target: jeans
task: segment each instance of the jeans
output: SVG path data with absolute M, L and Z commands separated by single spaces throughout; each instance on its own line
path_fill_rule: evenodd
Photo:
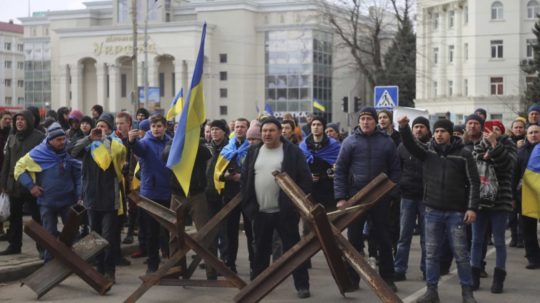
M 116 259 L 114 243 L 117 239 L 116 233 L 118 229 L 119 219 L 116 210 L 110 211 L 104 211 L 88 210 L 89 221 L 91 229 L 108 241 L 109 245 L 97 257 L 97 270 L 101 273 L 115 273 L 115 263 Z
M 426 206 L 424 221 L 425 226 L 426 248 L 426 281 L 428 285 L 437 286 L 440 275 L 440 249 L 445 238 L 444 235 L 446 233 L 456 261 L 460 283 L 463 286 L 472 286 L 472 275 L 468 248 L 466 227 L 463 221 L 464 213 L 456 211 L 449 211 L 437 210 Z
M 42 225 L 49 233 L 55 237 L 58 237 L 59 233 L 57 229 L 58 221 L 58 217 L 60 216 L 64 225 L 67 219 L 68 213 L 71 206 L 59 207 L 61 208 L 43 206 L 39 206 L 40 213 L 41 217 Z M 44 252 L 44 261 L 46 262 L 50 261 L 53 257 L 46 249 Z
M 296 213 L 291 213 L 285 214 L 281 212 L 271 213 L 267 213 L 259 212 L 254 218 L 252 222 L 255 249 L 253 279 L 260 274 L 270 265 L 270 257 L 272 253 L 273 234 L 275 229 L 283 243 L 283 250 L 286 251 L 293 247 L 296 243 L 300 241 L 299 226 L 298 228 L 299 218 Z M 305 289 L 309 289 L 309 276 L 306 262 L 298 267 L 293 272 L 294 285 L 297 290 Z
M 471 265 L 474 267 L 481 268 L 483 256 L 483 246 L 486 241 L 486 235 L 489 223 L 491 223 L 492 234 L 494 239 L 494 245 L 496 249 L 496 268 L 505 270 L 506 256 L 505 232 L 507 223 L 508 212 L 504 211 L 496 211 L 482 210 L 477 212 L 476 222 L 472 226 L 473 232 L 471 254 Z
M 395 256 L 394 267 L 395 272 L 400 273 L 405 273 L 408 267 L 409 253 L 417 216 L 419 217 L 421 256 L 420 268 L 422 272 L 425 272 L 425 244 L 424 221 L 424 215 L 425 207 L 422 201 L 402 198 L 401 202 L 400 225 L 400 235 Z

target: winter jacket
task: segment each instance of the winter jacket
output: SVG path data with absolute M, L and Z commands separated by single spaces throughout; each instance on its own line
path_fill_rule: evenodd
M 74 158 L 82 159 L 82 198 L 84 202 L 84 206 L 88 209 L 96 211 L 114 211 L 119 209 L 120 205 L 120 182 L 113 163 L 105 170 L 102 170 L 94 160 L 90 152 L 87 148 L 93 141 L 87 136 L 77 142 L 70 153 Z M 120 144 L 122 148 L 119 152 L 123 155 L 117 156 L 113 155 L 114 158 L 123 158 L 125 162 L 125 147 Z M 111 144 L 113 139 L 106 137 L 106 143 Z
M 400 177 L 400 165 L 396 147 L 391 138 L 385 133 L 376 130 L 373 134 L 369 135 L 363 133 L 359 127 L 356 127 L 353 133 L 342 142 L 341 148 L 336 165 L 334 183 L 334 195 L 336 200 L 347 199 L 355 194 L 369 183 L 381 173 L 385 173 L 394 183 L 398 184 Z
M 480 181 L 476 164 L 471 153 L 465 149 L 461 138 L 457 137 L 452 137 L 449 145 L 442 146 L 435 143 L 433 139 L 426 145 L 418 144 L 414 139 L 410 128 L 408 125 L 404 128 L 399 127 L 403 144 L 412 155 L 423 162 L 423 168 L 424 202 L 426 206 L 445 211 L 455 211 L 464 212 L 467 210 L 477 210 L 479 203 L 479 189 Z
M 21 115 L 25 118 L 27 127 L 24 131 L 20 132 L 16 131 L 9 136 L 4 149 L 4 161 L 2 164 L 2 170 L 0 176 L 0 184 L 4 190 L 6 190 L 9 195 L 16 198 L 29 197 L 31 196 L 28 190 L 14 179 L 14 169 L 17 161 L 32 149 L 41 143 L 45 137 L 44 134 L 39 131 L 34 129 L 34 119 L 33 114 L 29 111 L 25 110 L 14 115 L 12 129 L 16 130 L 16 118 Z
M 423 165 L 422 161 L 411 155 L 411 154 L 402 143 L 398 147 L 398 153 L 400 158 L 401 168 L 401 175 L 400 184 L 401 196 L 406 199 L 417 200 L 422 200 L 423 196 L 423 178 L 422 169 Z M 429 139 L 430 138 L 426 138 L 426 140 L 418 141 L 416 142 L 422 144 L 426 144 Z
M 513 173 L 517 158 L 517 150 L 516 146 L 508 136 L 504 135 L 497 140 L 497 144 L 494 149 L 487 141 L 483 140 L 474 145 L 473 154 L 475 161 L 485 161 L 488 165 L 492 165 L 495 171 L 497 182 L 497 195 L 495 201 L 486 203 L 484 203 L 485 201 L 480 200 L 480 208 L 487 208 L 482 205 L 488 205 L 488 210 L 497 211 L 512 211 L 512 202 L 513 198 L 512 183 Z M 490 156 L 488 160 L 484 160 L 484 156 L 486 153 Z
M 521 186 L 522 178 L 527 168 L 528 162 L 532 152 L 534 148 L 538 143 L 533 144 L 526 140 L 525 139 L 525 143 L 518 151 L 516 164 L 513 173 L 513 183 L 512 187 L 514 200 L 516 201 L 516 207 L 519 212 L 521 212 Z
M 194 195 L 205 191 L 206 185 L 206 169 L 208 160 L 211 158 L 211 154 L 206 145 L 203 139 L 201 139 L 195 160 L 195 162 L 191 176 L 190 184 L 189 195 Z M 172 193 L 181 196 L 186 196 L 178 181 L 178 180 L 174 174 L 171 174 L 170 183 Z M 163 152 L 162 159 L 166 162 L 169 156 L 170 150 L 172 143 L 172 139 L 166 146 Z
M 312 178 L 305 158 L 301 150 L 295 145 L 282 137 L 281 139 L 283 151 L 283 160 L 281 168 L 281 172 L 286 172 L 306 194 L 311 193 L 312 185 Z M 256 197 L 255 190 L 255 171 L 254 166 L 259 154 L 260 149 L 263 143 L 253 146 L 251 146 L 249 150 L 242 168 L 241 183 L 241 190 L 243 197 L 242 208 L 249 219 L 253 220 L 259 211 L 259 204 Z M 287 195 L 280 189 L 278 201 L 280 212 L 283 216 L 292 216 L 297 218 L 298 214 L 296 209 Z
M 214 174 L 217 161 L 221 151 L 228 143 L 228 138 L 226 137 L 220 145 L 216 144 L 215 141 L 211 141 L 208 148 L 212 156 L 210 160 L 209 160 L 207 164 L 206 177 L 207 181 L 206 182 L 206 191 L 205 189 L 207 199 L 209 203 L 216 203 L 218 200 L 221 204 L 222 197 L 215 188 L 214 179 Z
M 0 151 L 3 151 L 1 152 L 0 153 L 0 170 L 4 159 L 4 148 L 10 133 L 11 127 L 7 127 L 3 129 L 0 129 Z
M 64 151 L 59 153 L 54 151 L 50 145 L 45 141 L 35 148 L 40 148 L 45 149 L 49 152 L 56 155 L 61 162 L 57 162 L 51 167 L 45 169 L 35 174 L 35 183 L 29 172 L 25 171 L 19 178 L 19 182 L 25 186 L 30 191 L 35 184 L 43 188 L 43 194 L 37 198 L 38 205 L 43 206 L 57 208 L 61 208 L 75 204 L 81 198 L 81 165 L 80 161 L 74 159 Z M 34 162 L 40 164 L 39 160 Z M 30 157 L 32 156 L 32 152 L 30 152 Z
M 171 139 L 166 135 L 161 139 L 154 137 L 151 132 L 147 132 L 142 140 L 136 140 L 130 144 L 133 152 L 139 159 L 139 163 L 141 171 L 141 186 L 140 191 L 141 195 L 151 199 L 165 201 L 170 200 L 171 190 L 170 186 L 171 170 L 166 167 L 166 161 L 164 161 L 162 155 L 166 145 Z

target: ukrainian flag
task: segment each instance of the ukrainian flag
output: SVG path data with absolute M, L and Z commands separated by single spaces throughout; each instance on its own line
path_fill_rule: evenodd
M 326 110 L 325 106 L 318 101 L 319 100 L 314 100 L 313 103 L 313 107 L 318 110 L 322 112 L 325 112 Z
M 526 171 L 523 176 L 522 183 L 522 215 L 533 218 L 540 219 L 540 144 L 537 144 L 534 149 L 530 156 Z
M 166 167 L 170 168 L 178 180 L 182 188 L 187 196 L 189 192 L 191 176 L 195 160 L 199 145 L 200 129 L 201 124 L 206 120 L 202 78 L 204 58 L 204 48 L 207 24 L 204 23 L 202 31 L 200 46 L 189 91 L 179 119 L 179 124 L 174 136 L 169 156 Z
M 166 118 L 168 120 L 172 120 L 178 115 L 182 112 L 183 104 L 184 106 L 183 93 L 183 89 L 181 88 L 180 90 L 171 102 L 170 107 L 167 113 Z

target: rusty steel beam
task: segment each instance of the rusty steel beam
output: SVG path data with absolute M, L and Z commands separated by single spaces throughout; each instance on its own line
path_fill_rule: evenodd
M 68 246 L 71 246 L 78 234 L 78 230 L 82 220 L 86 212 L 86 208 L 80 204 L 76 204 L 71 206 L 69 210 L 66 222 L 63 222 L 64 226 L 59 236 L 59 240 Z
M 258 302 L 263 298 L 285 279 L 298 267 L 315 254 L 321 249 L 321 245 L 315 236 L 313 232 L 311 232 L 297 243 L 293 248 L 286 252 L 276 261 L 239 292 L 234 298 L 235 302 L 243 302 L 247 303 Z M 355 212 L 346 212 L 341 215 L 337 215 L 332 218 L 332 224 L 341 231 L 348 227 L 352 223 L 361 217 L 382 198 L 389 193 L 396 185 L 387 178 L 385 174 L 380 174 L 360 191 L 348 200 L 348 205 L 354 205 L 360 201 L 365 207 L 359 209 Z
M 233 279 L 232 283 L 240 288 L 245 286 L 245 282 L 229 269 L 218 259 L 215 256 L 200 245 L 203 239 L 216 228 L 223 219 L 236 207 L 242 202 L 242 194 L 238 194 L 215 215 L 196 233 L 192 237 L 184 232 L 182 232 L 186 246 L 181 248 L 170 256 L 169 260 L 159 267 L 157 271 L 142 278 L 144 282 L 123 302 L 130 303 L 135 302 L 143 296 L 145 292 L 155 285 L 174 267 L 186 256 L 187 252 L 192 249 L 204 259 L 208 265 L 221 263 L 221 265 L 214 266 L 218 272 L 222 273 L 227 279 Z M 171 210 L 164 207 L 158 207 L 152 204 L 158 204 L 151 200 L 142 196 L 135 192 L 132 192 L 129 197 L 142 208 L 155 218 L 165 227 L 171 232 L 176 233 L 176 214 Z M 207 257 L 211 260 L 206 259 Z
M 54 259 L 49 262 L 21 281 L 21 286 L 26 285 L 36 293 L 38 299 L 43 296 L 60 283 L 72 274 L 72 270 L 57 259 Z M 84 260 L 86 261 L 97 255 L 100 252 L 108 245 L 107 241 L 94 232 L 92 232 L 72 246 L 73 251 Z
M 103 295 L 112 287 L 113 282 L 108 280 L 82 259 L 63 243 L 50 234 L 39 224 L 32 220 L 25 224 L 24 231 L 26 233 L 37 242 L 45 247 L 54 257 L 62 262 L 72 270 L 76 274 L 100 294 Z
M 227 280 L 196 280 L 174 279 L 161 279 L 158 285 L 167 286 L 172 286 L 195 287 L 210 287 L 231 288 L 237 288 L 231 281 Z

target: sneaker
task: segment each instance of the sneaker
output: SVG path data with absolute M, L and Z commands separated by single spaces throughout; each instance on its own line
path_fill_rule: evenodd
M 110 281 L 114 284 L 116 283 L 115 277 L 115 273 L 113 272 L 108 272 L 104 274 L 105 279 L 109 280 Z
M 116 260 L 116 266 L 127 266 L 131 265 L 131 262 L 124 257 L 121 258 Z
M 136 251 L 131 254 L 131 258 L 139 258 L 146 257 L 146 253 L 141 250 L 138 250 Z
M 390 289 L 395 293 L 399 290 L 398 289 L 394 282 L 390 279 L 384 279 L 384 280 Z
M 534 262 L 529 262 L 526 266 L 525 268 L 528 269 L 536 269 L 540 268 L 540 263 Z
M 439 303 L 440 301 L 438 294 L 437 287 L 428 285 L 427 288 L 426 292 L 419 298 L 418 298 L 416 302 L 419 303 Z
M 127 235 L 122 242 L 124 244 L 132 244 L 134 241 L 133 236 L 131 235 Z
M 8 241 L 8 238 L 7 233 L 4 233 L 0 234 L 0 241 Z
M 20 254 L 21 252 L 21 248 L 14 248 L 13 246 L 9 245 L 4 251 L 0 252 L 0 255 L 9 255 Z
M 406 274 L 403 272 L 395 272 L 393 278 L 394 282 L 398 282 L 407 280 L 406 278 Z
M 302 289 L 298 290 L 297 294 L 298 298 L 304 299 L 305 298 L 309 298 L 311 296 L 310 293 L 309 289 Z

